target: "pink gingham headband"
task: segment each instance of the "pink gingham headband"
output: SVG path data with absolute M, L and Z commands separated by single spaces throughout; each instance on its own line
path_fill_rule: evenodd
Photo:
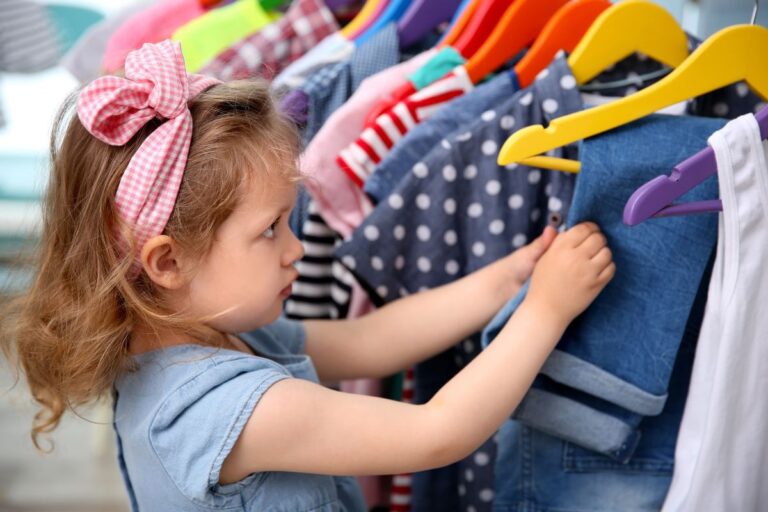
M 163 118 L 167 120 L 149 135 L 133 156 L 122 176 L 116 194 L 116 204 L 119 216 L 132 227 L 139 250 L 152 237 L 161 234 L 173 210 L 187 160 L 192 134 L 192 118 L 187 102 L 204 90 L 221 82 L 214 79 L 195 74 L 187 75 L 184 61 L 179 43 L 167 40 L 156 44 L 144 44 L 142 48 L 128 54 L 125 65 L 125 77 L 106 76 L 96 79 L 82 90 L 77 100 L 77 111 L 80 121 L 93 136 L 110 145 L 124 145 L 148 122 L 155 118 Z

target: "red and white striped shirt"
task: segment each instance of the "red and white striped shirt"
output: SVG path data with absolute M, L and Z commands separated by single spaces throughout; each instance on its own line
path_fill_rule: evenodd
M 358 139 L 341 151 L 335 161 L 355 184 L 362 188 L 365 182 L 382 159 L 389 154 L 395 144 L 399 141 L 415 126 L 430 116 L 454 98 L 464 95 L 475 87 L 463 67 L 459 66 L 443 78 L 404 99 L 376 118 L 372 125 L 366 127 Z

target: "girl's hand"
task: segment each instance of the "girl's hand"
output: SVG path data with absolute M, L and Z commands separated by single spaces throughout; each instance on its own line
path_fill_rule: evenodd
M 504 303 L 516 294 L 530 277 L 537 262 L 546 251 L 557 236 L 557 231 L 553 228 L 548 226 L 539 237 L 527 245 L 515 251 L 496 263 L 502 273 L 494 282 L 502 287 L 501 294 Z
M 558 235 L 551 244 L 548 250 L 542 255 L 533 272 L 530 288 L 525 301 L 533 305 L 543 308 L 566 325 L 587 308 L 612 278 L 615 273 L 615 265 L 605 237 L 595 223 L 587 222 L 575 226 L 566 232 Z

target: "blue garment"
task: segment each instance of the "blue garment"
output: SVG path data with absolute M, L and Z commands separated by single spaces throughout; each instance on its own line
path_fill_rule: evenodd
M 674 165 L 706 146 L 707 137 L 725 124 L 722 120 L 691 117 L 652 116 L 584 142 L 580 154 L 582 164 L 568 219 L 569 227 L 588 220 L 599 224 L 607 238 L 617 266 L 617 274 L 592 305 L 569 326 L 560 342 L 540 372 L 557 383 L 625 409 L 619 415 L 586 400 L 578 400 L 535 385 L 514 415 L 528 425 L 624 461 L 631 457 L 639 438 L 638 426 L 642 417 L 659 415 L 666 403 L 670 375 L 696 291 L 717 237 L 717 218 L 713 215 L 686 216 L 651 220 L 630 229 L 621 222 L 624 204 L 638 186 L 659 175 L 667 174 Z M 495 317 L 484 334 L 484 345 L 494 338 L 524 296 L 523 291 Z M 688 192 L 681 200 L 690 201 L 717 198 L 717 184 L 714 178 Z
M 255 473 L 235 484 L 218 485 L 221 467 L 258 402 L 271 385 L 283 379 L 292 377 L 319 382 L 312 362 L 304 353 L 304 331 L 302 323 L 281 319 L 269 325 L 239 337 L 260 356 L 191 344 L 173 346 L 141 354 L 133 358 L 139 369 L 124 374 L 116 381 L 114 426 L 118 443 L 118 458 L 133 510 L 196 511 L 226 510 L 233 511 L 366 511 L 366 506 L 360 490 L 353 478 L 284 472 Z
M 338 108 L 343 105 L 360 85 L 364 79 L 387 68 L 399 64 L 401 56 L 397 34 L 396 24 L 390 22 L 365 43 L 358 46 L 347 60 L 322 68 L 308 78 L 301 88 L 309 97 L 307 124 L 303 133 L 303 142 L 308 143 L 320 129 L 325 121 Z
M 403 177 L 419 161 L 444 139 L 449 139 L 454 132 L 468 125 L 486 111 L 495 107 L 511 97 L 515 91 L 511 76 L 515 72 L 509 71 L 497 76 L 466 94 L 452 101 L 427 119 L 413 127 L 405 136 L 378 165 L 375 171 L 367 180 L 364 187 L 365 192 L 376 202 L 383 200 L 392 192 Z
M 642 436 L 632 457 L 624 463 L 548 435 L 514 420 L 507 420 L 498 433 L 499 448 L 496 463 L 496 492 L 493 512 L 553 511 L 584 512 L 656 512 L 660 510 L 671 481 L 676 440 L 685 405 L 693 363 L 696 344 L 704 313 L 713 259 L 711 258 L 697 292 L 671 376 L 669 396 L 661 415 L 644 418 L 640 426 Z
M 550 215 L 566 215 L 575 179 L 571 174 L 512 166 L 505 168 L 496 163 L 499 144 L 517 127 L 573 112 L 581 107 L 580 97 L 565 59 L 559 58 L 550 67 L 550 74 L 526 91 L 521 91 L 477 116 L 454 137 L 439 145 L 414 166 L 398 185 L 396 191 L 380 204 L 337 253 L 343 263 L 355 272 L 360 283 L 370 291 L 373 300 L 380 304 L 420 290 L 444 284 L 469 273 L 505 255 L 540 234 Z M 490 510 L 493 491 L 493 468 L 489 461 L 495 458 L 495 445 L 491 441 L 467 459 L 438 471 L 414 475 L 413 510 Z M 442 354 L 416 366 L 416 401 L 425 402 L 479 352 L 479 336 L 474 336 Z M 559 151 L 557 155 L 573 158 L 576 147 L 572 146 Z

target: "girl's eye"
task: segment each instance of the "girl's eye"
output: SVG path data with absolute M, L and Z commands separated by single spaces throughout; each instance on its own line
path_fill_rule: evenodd
M 274 238 L 276 234 L 276 230 L 280 221 L 280 216 L 264 231 L 263 235 L 268 238 Z

